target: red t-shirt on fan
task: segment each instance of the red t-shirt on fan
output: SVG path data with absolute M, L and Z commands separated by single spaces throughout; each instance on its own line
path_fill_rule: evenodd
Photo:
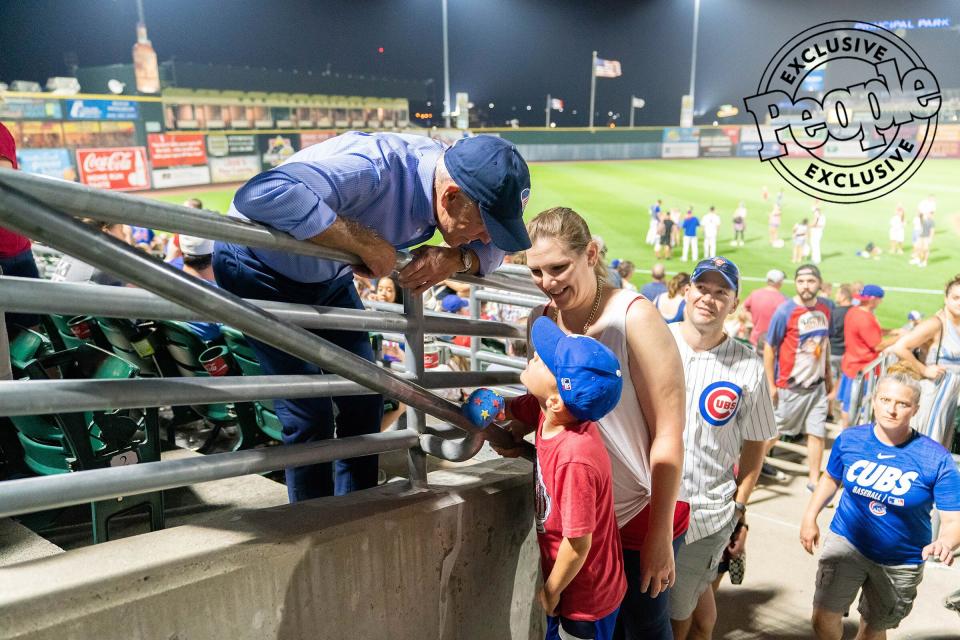
M 0 227 L 0 258 L 9 258 L 18 255 L 31 247 L 31 243 L 29 239 L 4 228 Z
M 563 538 L 576 538 L 592 533 L 592 544 L 585 564 L 561 595 L 557 611 L 559 615 L 574 620 L 597 620 L 610 614 L 619 606 L 626 592 L 626 581 L 623 569 L 621 544 L 614 514 L 610 462 L 596 423 L 583 422 L 547 439 L 542 438 L 543 415 L 536 397 L 529 394 L 512 400 L 511 411 L 518 420 L 527 424 L 537 424 L 537 459 L 535 485 L 536 493 L 535 516 L 544 580 L 552 570 Z

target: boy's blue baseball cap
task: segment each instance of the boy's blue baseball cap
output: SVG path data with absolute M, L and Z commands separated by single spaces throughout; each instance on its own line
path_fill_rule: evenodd
M 610 412 L 619 403 L 622 387 L 622 374 L 619 361 L 611 350 L 593 338 L 576 334 L 567 335 L 548 317 L 540 317 L 534 323 L 531 336 L 534 347 L 540 358 L 555 377 L 560 396 L 570 413 L 580 421 L 598 420 Z
M 696 266 L 691 277 L 691 282 L 696 282 L 705 274 L 709 272 L 716 272 L 720 274 L 730 286 L 736 294 L 739 292 L 739 271 L 737 266 L 731 261 L 721 256 L 717 256 L 701 260 Z
M 530 178 L 527 164 L 520 155 L 515 145 L 501 138 L 488 135 L 480 135 L 459 140 L 444 153 L 444 164 L 454 182 L 473 200 L 477 202 L 487 231 L 494 245 L 503 251 L 511 253 L 528 249 L 532 246 L 523 221 L 523 213 L 530 196 Z

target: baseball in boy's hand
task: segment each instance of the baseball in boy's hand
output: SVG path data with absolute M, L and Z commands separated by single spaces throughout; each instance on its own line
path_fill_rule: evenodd
M 461 413 L 475 425 L 481 428 L 487 428 L 493 421 L 505 419 L 505 399 L 498 393 L 488 388 L 478 388 L 471 393 L 461 408 Z

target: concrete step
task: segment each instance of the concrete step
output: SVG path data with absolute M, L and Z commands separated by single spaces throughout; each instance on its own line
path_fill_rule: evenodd
M 0 567 L 6 566 L 63 553 L 62 548 L 50 542 L 15 520 L 8 518 L 0 519 Z
M 165 509 L 165 527 L 170 528 L 189 523 L 199 525 L 230 512 L 243 512 L 282 505 L 288 502 L 286 487 L 281 483 L 259 475 L 253 474 L 164 491 Z M 77 505 L 58 512 L 50 512 L 46 522 L 36 527 L 39 534 L 62 549 L 73 549 L 93 544 L 89 505 Z M 121 538 L 148 532 L 149 524 L 145 514 L 135 514 L 116 518 L 111 525 L 111 538 Z M 203 455 L 188 449 L 175 449 L 161 453 L 162 460 L 172 460 Z

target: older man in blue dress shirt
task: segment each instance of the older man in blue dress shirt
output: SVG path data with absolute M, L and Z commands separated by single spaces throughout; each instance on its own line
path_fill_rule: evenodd
M 354 267 L 334 261 L 264 249 L 217 242 L 213 264 L 218 284 L 241 297 L 357 309 L 364 308 L 352 283 L 352 272 L 377 279 L 393 272 L 396 250 L 420 245 L 439 231 L 449 247 L 425 246 L 414 249 L 415 258 L 399 274 L 399 283 L 416 295 L 456 273 L 486 274 L 500 266 L 504 253 L 524 250 L 531 246 L 522 219 L 530 185 L 528 168 L 512 143 L 490 136 L 468 137 L 450 146 L 421 135 L 349 132 L 296 153 L 283 164 L 252 179 L 236 193 L 228 215 L 256 221 L 301 239 L 356 254 L 364 264 Z M 285 443 L 302 443 L 332 438 L 352 436 L 379 431 L 382 403 L 378 395 L 276 401 L 276 411 L 282 423 Z M 377 455 L 286 470 L 289 497 L 292 502 L 371 487 L 377 482 Z M 265 374 L 319 374 L 323 370 L 260 342 L 251 341 Z M 314 331 L 318 335 L 371 361 L 374 357 L 366 332 Z

